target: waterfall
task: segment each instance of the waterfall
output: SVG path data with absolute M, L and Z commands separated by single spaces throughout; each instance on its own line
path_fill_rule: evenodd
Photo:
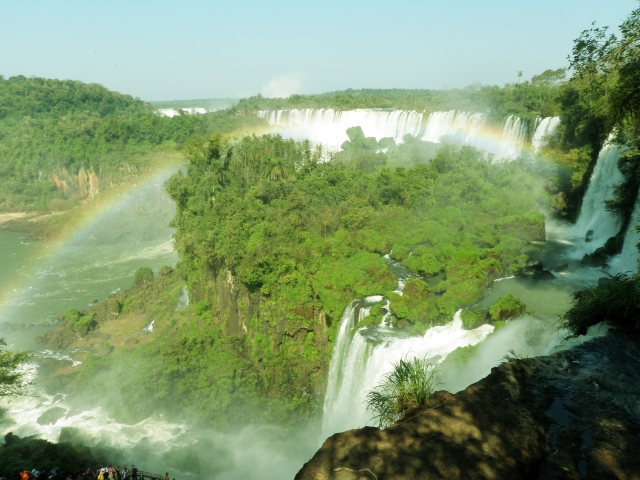
M 367 315 L 366 307 L 370 300 L 383 297 L 368 297 L 357 315 L 353 303 L 344 311 L 331 360 L 323 413 L 323 433 L 325 437 L 336 432 L 364 426 L 370 419 L 364 403 L 367 392 L 378 384 L 386 374 L 392 370 L 392 364 L 407 356 L 414 357 L 428 357 L 434 363 L 439 363 L 456 348 L 477 344 L 485 339 L 495 328 L 490 325 L 483 325 L 473 330 L 464 330 L 460 310 L 455 315 L 452 321 L 448 325 L 432 327 L 422 336 L 403 336 L 402 331 L 385 324 L 378 327 L 366 327 L 355 330 L 358 321 Z
M 308 139 L 315 143 L 320 143 L 336 151 L 344 141 L 348 140 L 346 129 L 355 126 L 360 126 L 366 136 L 378 139 L 392 137 L 399 144 L 407 133 L 429 142 L 436 143 L 448 142 L 463 145 L 470 145 L 493 154 L 495 161 L 509 161 L 519 157 L 527 134 L 527 122 L 515 116 L 508 116 L 500 132 L 494 132 L 495 128 L 487 124 L 487 113 L 472 113 L 461 111 L 433 112 L 425 119 L 423 113 L 401 110 L 387 111 L 368 109 L 345 110 L 323 109 L 290 109 L 286 110 L 266 110 L 258 111 L 257 116 L 266 120 L 270 125 L 278 127 L 283 135 L 299 139 Z M 546 121 L 545 128 L 550 123 Z
M 640 232 L 636 231 L 635 227 L 640 221 L 640 194 L 639 192 L 631 218 L 628 231 L 625 236 L 622 250 L 620 254 L 611 261 L 610 273 L 619 273 L 630 272 L 635 273 L 638 269 L 638 262 L 640 259 L 640 252 L 637 248 L 637 245 L 640 240 Z
M 354 126 L 360 126 L 367 137 L 374 137 L 378 140 L 389 136 L 399 143 L 406 134 L 417 136 L 422 128 L 423 114 L 413 111 L 396 110 L 392 111 L 385 111 L 366 109 L 347 110 L 343 111 L 331 109 L 290 109 L 273 111 L 266 110 L 258 112 L 258 117 L 265 119 L 269 124 L 286 128 L 286 133 L 294 137 L 307 138 L 316 143 L 321 143 L 329 148 L 336 149 L 348 138 L 346 134 L 347 129 Z
M 548 137 L 552 135 L 560 122 L 560 117 L 547 117 L 543 119 L 537 118 L 534 127 L 534 133 L 531 142 L 534 153 L 539 151 L 548 141 Z
M 185 285 L 182 289 L 179 295 L 178 299 L 174 308 L 174 311 L 181 311 L 185 309 L 189 304 L 189 296 L 187 286 Z
M 172 117 L 179 115 L 179 110 L 181 110 L 185 113 L 191 115 L 199 114 L 203 114 L 220 110 L 219 108 L 213 108 L 191 107 L 187 107 L 183 108 L 170 108 L 160 109 L 156 110 L 156 113 L 161 116 Z
M 495 156 L 495 160 L 500 161 L 511 161 L 518 157 L 521 153 L 526 136 L 527 128 L 526 122 L 515 116 L 511 115 L 507 117 L 503 129 L 499 147 Z
M 617 234 L 620 227 L 620 220 L 610 212 L 605 209 L 605 202 L 614 198 L 614 186 L 622 182 L 623 177 L 617 166 L 621 151 L 620 147 L 612 144 L 607 141 L 600 152 L 586 192 L 584 196 L 580 213 L 577 221 L 570 229 L 570 234 L 579 241 L 574 250 L 576 258 L 582 258 L 583 254 L 590 253 L 604 245 L 607 239 Z M 585 241 L 588 235 L 590 241 Z
M 465 112 L 457 112 L 454 110 L 446 112 L 434 112 L 429 115 L 422 140 L 435 143 L 439 143 L 448 137 L 455 137 L 462 143 L 471 143 L 480 134 L 480 130 L 486 119 L 486 115 L 478 113 L 472 114 Z

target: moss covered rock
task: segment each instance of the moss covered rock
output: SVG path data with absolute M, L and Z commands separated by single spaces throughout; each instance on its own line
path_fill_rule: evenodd
M 505 320 L 521 314 L 525 311 L 526 305 L 518 298 L 508 293 L 505 297 L 498 297 L 495 304 L 491 307 L 489 311 L 491 318 L 495 321 L 503 321 Z

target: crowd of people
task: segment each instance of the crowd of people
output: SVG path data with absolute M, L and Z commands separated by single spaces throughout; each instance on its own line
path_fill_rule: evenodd
M 90 468 L 86 471 L 74 472 L 69 472 L 57 467 L 49 469 L 42 469 L 40 470 L 34 469 L 30 471 L 26 470 L 14 473 L 13 478 L 4 478 L 0 477 L 0 480 L 142 480 L 142 476 L 136 466 L 131 464 L 131 468 L 109 465 L 108 467 Z M 170 480 L 168 472 L 162 478 L 162 480 Z

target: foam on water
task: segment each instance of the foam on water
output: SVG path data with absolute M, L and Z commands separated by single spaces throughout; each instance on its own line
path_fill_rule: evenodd
M 5 419 L 0 424 L 0 436 L 11 432 L 22 437 L 33 435 L 54 442 L 58 441 L 62 428 L 67 427 L 76 428 L 92 439 L 92 445 L 104 442 L 125 449 L 134 447 L 144 438 L 150 439 L 163 450 L 167 450 L 176 446 L 175 436 L 186 431 L 186 425 L 177 423 L 167 422 L 159 418 L 151 417 L 132 425 L 123 424 L 114 419 L 100 407 L 78 410 L 66 404 L 64 395 L 51 396 L 35 390 L 30 396 L 18 397 L 9 401 L 3 400 L 0 404 L 6 411 Z M 38 419 L 54 406 L 64 410 L 64 415 L 52 424 L 44 424 L 38 423 Z

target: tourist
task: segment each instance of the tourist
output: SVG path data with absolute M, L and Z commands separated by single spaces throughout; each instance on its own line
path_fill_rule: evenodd
M 138 480 L 137 473 L 138 475 L 138 469 L 134 466 L 136 465 L 132 465 L 130 472 L 132 480 Z
M 166 472 L 164 478 L 163 476 L 163 480 L 170 480 L 170 478 L 168 472 Z

